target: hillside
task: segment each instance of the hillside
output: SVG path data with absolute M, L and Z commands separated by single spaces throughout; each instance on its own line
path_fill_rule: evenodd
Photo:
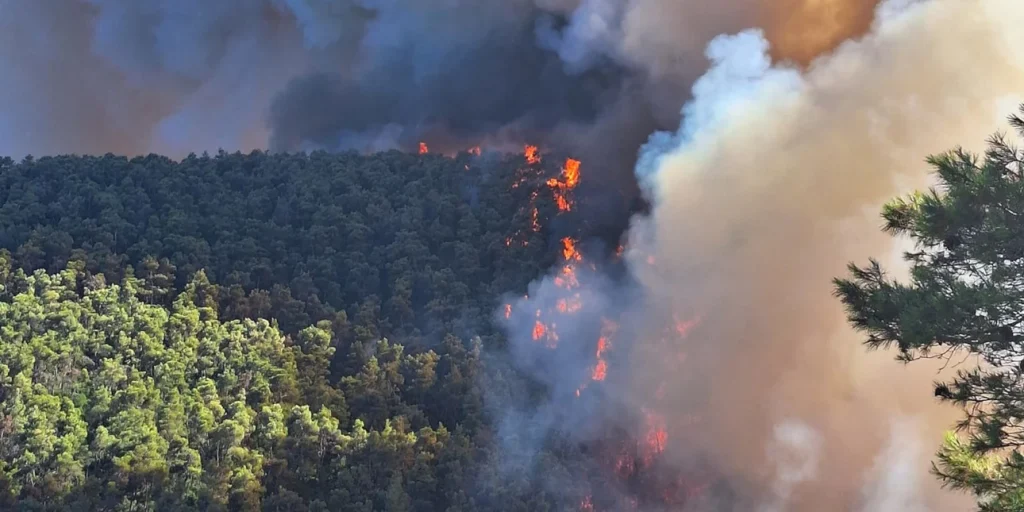
M 548 494 L 539 482 L 502 473 L 483 393 L 508 394 L 501 382 L 519 379 L 503 365 L 484 368 L 484 345 L 499 353 L 503 338 L 491 320 L 503 293 L 519 293 L 552 263 L 560 247 L 553 217 L 560 207 L 558 194 L 538 194 L 555 170 L 519 155 L 446 157 L 393 152 L 364 156 L 353 153 L 271 154 L 192 156 L 178 162 L 163 157 L 65 156 L 0 162 L 0 258 L 3 280 L 0 321 L 3 326 L 0 449 L 4 504 L 30 510 L 82 509 L 105 510 L 538 510 L 555 505 L 563 492 Z M 576 458 L 573 449 L 543 463 L 553 469 Z

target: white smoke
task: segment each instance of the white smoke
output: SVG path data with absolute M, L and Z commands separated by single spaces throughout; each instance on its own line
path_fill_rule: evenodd
M 930 457 L 956 413 L 933 402 L 930 387 L 936 369 L 923 363 L 901 368 L 886 354 L 866 354 L 831 294 L 830 278 L 844 274 L 846 262 L 890 255 L 894 243 L 879 232 L 878 207 L 888 199 L 929 183 L 924 157 L 962 145 L 978 150 L 1024 88 L 1024 4 L 1016 0 L 936 0 L 912 2 L 893 0 L 881 5 L 870 33 L 815 60 L 805 71 L 770 63 L 767 42 L 758 30 L 720 37 L 707 46 L 712 68 L 696 83 L 679 132 L 655 135 L 643 153 L 638 171 L 655 203 L 653 214 L 636 222 L 631 233 L 631 264 L 648 297 L 708 312 L 686 348 L 697 355 L 694 370 L 707 380 L 711 398 L 702 413 L 708 423 L 703 439 L 728 472 L 759 483 L 770 510 L 964 510 L 964 503 L 939 489 L 934 479 L 912 477 L 926 473 Z M 794 416 L 815 433 L 820 447 L 815 478 L 788 478 L 774 469 L 773 455 L 756 458 Z M 891 422 L 904 417 L 915 419 L 894 434 L 888 432 Z M 647 360 L 639 371 L 651 371 Z M 658 265 L 645 264 L 651 255 Z
M 922 493 L 924 479 L 933 477 L 918 462 L 935 448 L 933 446 L 925 447 L 912 420 L 898 418 L 892 422 L 888 444 L 878 456 L 869 482 L 865 489 L 865 498 L 863 506 L 858 509 L 862 512 L 930 512 Z
M 782 512 L 786 510 L 788 502 L 796 485 L 814 478 L 818 471 L 819 453 L 822 441 L 819 434 L 805 424 L 790 420 L 779 424 L 773 429 L 774 439 L 768 450 L 768 455 L 775 463 L 775 480 L 772 486 L 774 494 L 771 502 L 760 507 L 759 512 Z

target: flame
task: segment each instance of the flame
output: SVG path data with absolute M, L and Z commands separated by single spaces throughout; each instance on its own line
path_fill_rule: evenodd
M 542 161 L 538 153 L 538 147 L 534 145 L 526 145 L 524 148 L 524 157 L 528 165 L 533 165 L 538 164 Z
M 643 409 L 647 431 L 645 436 L 642 457 L 646 465 L 650 464 L 654 457 L 662 453 L 665 449 L 668 439 L 664 418 L 660 415 L 648 409 Z
M 580 170 L 581 162 L 570 158 L 566 160 L 563 172 L 565 177 L 565 181 L 567 188 L 572 189 L 576 187 L 579 181 L 580 176 L 579 172 Z
M 428 145 L 424 142 L 419 142 L 419 151 L 418 149 L 419 154 L 427 154 L 429 151 Z
M 536 320 L 533 330 L 532 336 L 534 341 L 538 341 L 542 339 L 545 335 L 547 331 L 546 327 L 540 320 Z
M 552 188 L 556 204 L 560 212 L 566 212 L 571 211 L 574 205 L 568 194 L 571 191 L 577 186 L 580 178 L 580 161 L 568 158 L 563 166 L 560 178 L 551 178 L 546 182 L 549 187 Z
M 553 277 L 554 284 L 562 290 L 554 300 L 535 312 L 531 330 L 528 323 L 522 327 L 530 330 L 533 342 L 552 351 L 584 349 L 593 358 L 580 368 L 583 372 L 575 386 L 565 391 L 579 398 L 593 386 L 598 393 L 590 399 L 602 399 L 601 389 L 614 386 L 621 376 L 614 370 L 618 324 L 610 318 L 601 318 L 600 332 L 592 339 L 559 341 L 559 317 L 581 313 L 592 306 L 585 301 L 579 287 L 589 274 L 580 270 L 580 264 L 596 270 L 596 264 L 587 260 L 579 249 L 581 239 L 576 236 L 565 236 L 560 239 L 561 264 Z M 656 460 L 668 449 L 670 418 L 672 429 L 680 428 L 685 415 L 675 413 L 665 416 L 667 386 L 663 384 L 651 391 L 650 402 L 643 404 L 633 428 L 609 433 L 607 448 L 603 453 L 605 468 L 629 486 L 648 477 L 645 472 L 662 470 Z M 581 180 L 581 164 L 579 160 L 566 159 L 558 176 L 544 180 L 540 177 L 544 171 L 538 165 L 541 160 L 536 146 L 526 145 L 523 154 L 527 165 L 517 169 L 510 187 L 530 186 L 550 189 L 558 214 L 572 211 L 576 208 L 574 194 Z M 665 353 L 666 361 L 674 365 L 673 351 L 680 362 L 685 361 L 685 353 L 678 353 L 678 337 L 686 337 L 699 322 L 698 318 L 687 320 L 685 316 L 674 315 L 664 325 L 664 330 L 651 345 L 673 350 Z M 668 505 L 682 503 L 683 497 L 702 493 L 704 488 L 688 478 L 658 482 L 645 496 Z M 530 229 L 538 233 L 542 227 L 538 209 L 539 190 L 533 189 L 520 214 L 530 216 Z M 579 502 L 579 510 L 587 512 L 604 511 L 604 504 L 595 503 L 592 495 L 588 495 Z M 515 243 L 527 244 L 524 239 L 529 233 L 524 229 L 504 239 L 509 248 Z M 631 503 L 624 503 L 626 510 L 638 510 L 639 502 L 631 496 L 625 496 Z M 503 311 L 506 319 L 511 319 L 513 306 L 505 303 Z M 616 257 L 621 258 L 627 248 L 621 244 L 614 249 Z M 568 341 L 592 344 L 588 346 L 573 346 Z M 653 265 L 654 257 L 640 256 Z
M 467 150 L 468 153 L 475 156 L 479 156 L 481 153 L 481 147 L 479 146 L 475 146 L 470 148 Z
M 583 307 L 583 305 L 579 294 L 578 293 L 569 298 L 562 298 L 557 301 L 556 308 L 560 314 L 571 314 L 579 312 Z
M 571 289 L 579 286 L 579 282 L 576 275 L 575 269 L 572 265 L 567 265 L 562 268 L 560 275 L 554 279 L 555 286 L 566 289 Z
M 676 331 L 681 338 L 686 338 L 691 330 L 700 323 L 700 319 L 696 318 L 685 321 L 679 319 L 678 315 L 673 315 L 674 325 Z
M 576 241 L 569 237 L 565 237 L 562 239 L 563 249 L 563 256 L 566 261 L 582 261 L 582 257 L 576 249 L 575 247 Z

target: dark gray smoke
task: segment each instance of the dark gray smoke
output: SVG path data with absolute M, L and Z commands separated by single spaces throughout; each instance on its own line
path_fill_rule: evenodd
M 849 25 L 829 17 L 852 10 L 850 2 L 791 1 L 743 0 L 710 3 L 697 0 L 135 0 L 0 0 L 0 154 L 104 153 L 163 153 L 176 157 L 205 150 L 385 148 L 413 149 L 421 139 L 446 152 L 483 144 L 503 149 L 528 142 L 550 146 L 590 160 L 591 174 L 607 169 L 628 183 L 637 149 L 651 131 L 678 126 L 680 107 L 706 63 L 702 46 L 718 33 L 766 23 L 785 36 L 791 56 L 804 60 L 865 23 Z

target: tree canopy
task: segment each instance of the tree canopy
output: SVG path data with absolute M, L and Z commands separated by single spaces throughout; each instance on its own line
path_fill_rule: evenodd
M 556 439 L 539 453 L 529 471 L 505 467 L 483 393 L 508 393 L 502 387 L 518 378 L 500 364 L 485 369 L 484 345 L 500 348 L 504 338 L 491 322 L 502 293 L 522 291 L 560 255 L 557 208 L 549 194 L 538 194 L 551 170 L 517 155 L 456 156 L 340 153 L 270 154 L 192 156 L 178 162 L 163 157 L 69 156 L 0 160 L 0 507 L 24 510 L 167 510 L 512 511 L 561 510 L 578 505 L 544 479 L 579 470 L 586 455 Z
M 17 267 L 58 272 L 72 259 L 86 262 L 86 270 L 116 281 L 126 271 L 153 278 L 147 301 L 166 300 L 201 268 L 217 286 L 221 313 L 228 318 L 273 317 L 290 333 L 342 311 L 359 323 L 357 337 L 368 339 L 381 335 L 405 342 L 440 341 L 447 330 L 486 332 L 489 316 L 500 294 L 519 290 L 553 263 L 553 255 L 546 250 L 550 225 L 535 233 L 525 229 L 528 244 L 505 245 L 529 220 L 530 212 L 524 209 L 533 187 L 510 187 L 523 163 L 522 157 L 420 156 L 395 151 L 367 156 L 354 153 L 271 154 L 258 152 L 185 157 L 181 162 L 154 155 L 138 158 L 71 156 L 0 160 L 0 246 L 10 249 Z M 544 196 L 537 203 L 540 217 L 547 219 L 556 207 Z
M 910 282 L 899 282 L 888 277 L 877 260 L 865 266 L 850 265 L 850 277 L 836 280 L 837 294 L 848 308 L 851 324 L 867 333 L 869 347 L 895 347 L 904 361 L 926 358 L 959 358 L 978 363 L 958 371 L 950 381 L 936 383 L 935 397 L 963 406 L 964 417 L 939 453 L 935 472 L 948 486 L 976 493 L 983 511 L 1024 511 L 1024 298 L 1024 154 L 1003 135 L 993 136 L 983 157 L 958 149 L 928 158 L 940 181 L 938 187 L 894 200 L 884 207 L 885 230 L 892 234 L 913 238 L 917 249 L 904 255 L 910 266 Z M 1024 120 L 1012 115 L 1011 124 L 1024 137 Z
M 335 510 L 441 510 L 460 499 L 466 468 L 451 464 L 468 460 L 469 437 L 461 428 L 451 431 L 439 422 L 432 427 L 425 412 L 403 400 L 404 395 L 432 396 L 424 402 L 452 400 L 438 384 L 438 357 L 433 351 L 411 356 L 382 339 L 374 356 L 355 362 L 361 369 L 343 378 L 338 390 L 328 384 L 332 329 L 328 322 L 305 328 L 293 340 L 264 319 L 220 321 L 214 309 L 204 303 L 201 288 L 209 285 L 201 272 L 167 308 L 143 302 L 135 279 L 109 285 L 72 268 L 51 276 L 40 270 L 30 275 L 6 267 L 0 300 L 0 497 L 6 506 L 29 510 L 252 510 L 330 509 Z

